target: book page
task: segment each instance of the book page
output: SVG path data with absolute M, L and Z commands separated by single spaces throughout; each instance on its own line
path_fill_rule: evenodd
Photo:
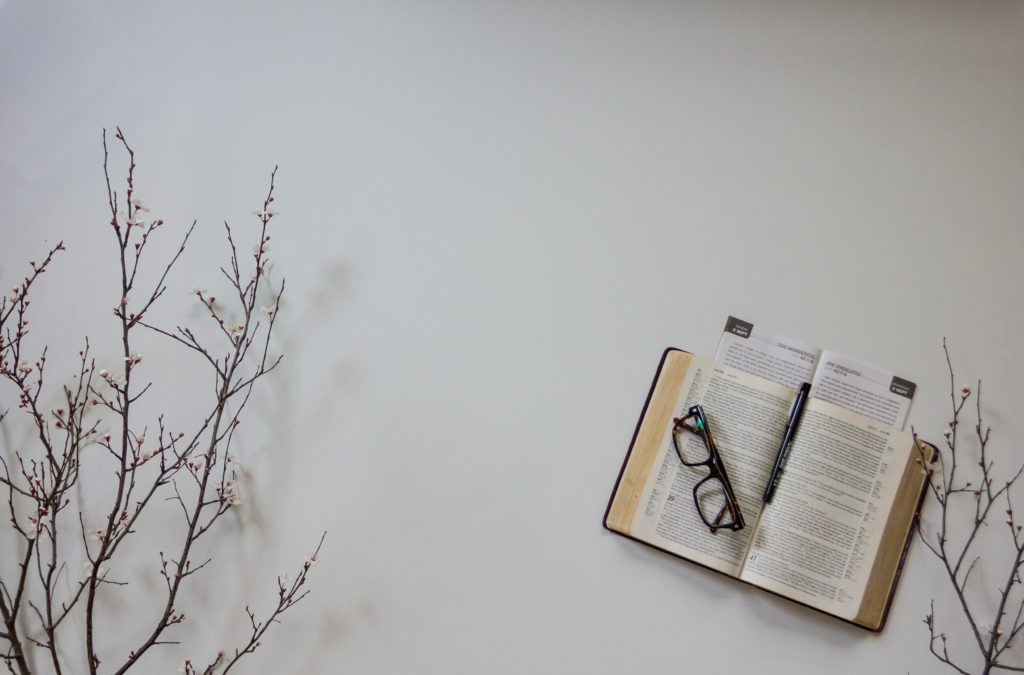
M 827 351 L 822 353 L 812 384 L 812 396 L 835 404 L 887 425 L 903 429 L 916 386 L 913 382 L 860 363 L 834 352 Z
M 763 492 L 782 437 L 794 391 L 695 355 L 676 401 L 674 415 L 683 416 L 691 405 L 699 403 L 703 406 L 711 433 L 724 463 L 746 524 L 741 531 L 720 530 L 713 535 L 701 519 L 694 503 L 693 486 L 709 473 L 705 467 L 688 467 L 682 464 L 673 446 L 671 420 L 666 426 L 661 440 L 659 453 L 643 491 L 630 532 L 632 536 L 681 556 L 734 576 L 739 573 L 762 503 Z M 687 443 L 703 444 L 695 434 L 688 434 Z
M 764 507 L 741 578 L 754 584 L 847 619 L 856 617 L 909 453 L 914 452 L 912 436 L 826 402 L 812 399 L 807 405 L 772 503 Z
M 727 320 L 714 360 L 797 390 L 803 382 L 810 382 L 822 351 L 813 346 L 787 337 L 766 333 L 755 328 L 753 324 L 731 316 Z

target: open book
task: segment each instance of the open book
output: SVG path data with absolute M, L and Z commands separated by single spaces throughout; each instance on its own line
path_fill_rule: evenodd
M 606 528 L 871 630 L 882 629 L 925 487 L 926 468 L 934 449 L 900 430 L 815 397 L 813 388 L 789 454 L 786 468 L 770 505 L 761 502 L 797 390 L 674 348 L 665 352 L 604 518 Z M 695 404 L 702 404 L 747 524 L 743 530 L 710 532 L 696 511 L 692 488 L 708 471 L 682 465 L 672 445 L 673 420 Z

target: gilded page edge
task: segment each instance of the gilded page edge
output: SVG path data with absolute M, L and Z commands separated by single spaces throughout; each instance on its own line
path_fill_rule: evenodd
M 636 437 L 630 451 L 605 521 L 606 527 L 629 536 L 642 493 L 659 452 L 662 438 L 672 419 L 676 399 L 694 357 L 689 352 L 671 351 L 667 355 L 640 423 Z
M 857 615 L 853 622 L 872 630 L 881 630 L 893 590 L 899 574 L 907 544 L 917 517 L 922 494 L 926 487 L 927 467 L 934 450 L 928 443 L 916 441 L 919 451 L 913 451 L 909 454 L 895 500 L 891 509 Z

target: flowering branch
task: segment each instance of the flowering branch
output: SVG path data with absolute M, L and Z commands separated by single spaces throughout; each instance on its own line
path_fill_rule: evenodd
M 1017 635 L 1024 629 L 1024 595 L 1021 591 L 1021 567 L 1024 562 L 1024 527 L 1015 517 L 1012 501 L 1012 488 L 1024 473 L 1024 464 L 1006 480 L 999 479 L 993 469 L 995 464 L 987 452 L 992 428 L 984 424 L 981 405 L 981 380 L 977 382 L 976 392 L 969 386 L 957 387 L 948 348 L 944 339 L 943 346 L 950 378 L 950 396 L 952 417 L 944 433 L 945 447 L 933 460 L 938 466 L 929 475 L 929 487 L 939 505 L 938 521 L 930 535 L 922 528 L 918 530 L 919 538 L 940 563 L 951 586 L 982 663 L 981 673 L 988 674 L 994 669 L 1024 672 L 1024 668 L 1010 665 L 1003 660 Z M 1003 505 L 1011 552 L 1003 584 L 996 589 L 996 609 L 987 623 L 980 617 L 991 601 L 987 598 L 976 600 L 972 597 L 980 591 L 977 584 L 969 584 L 982 557 L 973 553 L 979 536 L 987 525 L 994 508 L 998 511 Z M 971 671 L 953 659 L 948 650 L 946 632 L 937 632 L 933 599 L 930 611 L 924 619 L 930 634 L 930 651 L 938 660 L 960 673 L 970 675 Z M 977 460 L 965 457 L 965 439 L 959 436 L 962 412 L 973 394 L 976 406 L 976 418 L 972 438 L 978 449 Z
M 253 653 L 262 644 L 261 639 L 273 623 L 279 623 L 278 617 L 288 609 L 298 603 L 308 595 L 309 590 L 303 590 L 310 568 L 320 562 L 318 557 L 326 532 L 321 538 L 313 554 L 307 558 L 298 574 L 294 579 L 287 574 L 278 577 L 278 603 L 267 618 L 261 621 L 257 620 L 253 611 L 247 606 L 245 610 L 251 624 L 251 633 L 246 645 L 236 649 L 233 658 L 227 662 L 222 673 L 226 674 L 236 665 L 243 656 Z M 224 652 L 219 652 L 213 662 L 202 671 L 204 675 L 212 675 L 225 658 Z
M 12 674 L 29 675 L 34 669 L 30 649 L 44 650 L 55 674 L 63 673 L 65 655 L 59 646 L 60 629 L 69 616 L 80 612 L 88 671 L 95 675 L 101 665 L 96 607 L 106 589 L 127 584 L 107 578 L 110 565 L 155 497 L 169 491 L 182 510 L 183 525 L 170 555 L 160 552 L 158 572 L 166 584 L 162 605 L 139 642 L 111 671 L 124 674 L 157 645 L 176 644 L 171 630 L 187 618 L 178 606 L 181 587 L 213 562 L 192 560 L 195 544 L 223 515 L 242 504 L 230 449 L 255 384 L 282 361 L 269 356 L 270 340 L 285 285 L 270 289 L 266 274 L 276 174 L 275 167 L 262 208 L 256 211 L 260 235 L 251 259 L 241 258 L 231 227 L 225 222 L 230 264 L 220 270 L 230 285 L 227 304 L 200 288 L 194 292 L 216 329 L 211 340 L 192 327 L 162 328 L 148 318 L 152 308 L 167 289 L 166 282 L 185 251 L 196 224 L 189 226 L 151 286 L 141 290 L 140 264 L 163 225 L 135 193 L 135 153 L 119 128 L 114 136 L 129 159 L 124 191 L 119 197 L 111 179 L 106 132 L 102 135 L 109 220 L 119 257 L 120 286 L 113 312 L 119 328 L 120 365 L 98 370 L 87 339 L 71 384 L 63 386 L 56 408 L 43 404 L 47 349 L 29 357 L 27 312 L 32 288 L 64 246 L 59 242 L 0 302 L 0 378 L 17 393 L 18 409 L 28 417 L 38 448 L 14 451 L 0 457 L 0 481 L 17 546 L 11 551 L 14 573 L 0 571 L 0 661 Z M 143 358 L 132 346 L 139 329 L 165 336 L 197 355 L 212 372 L 215 384 L 209 406 L 189 431 L 170 430 L 162 414 L 153 425 L 139 424 L 135 403 L 151 392 L 152 382 L 141 383 Z M 87 513 L 76 489 L 83 461 L 83 450 L 92 445 L 103 451 L 89 461 L 108 461 L 115 476 L 100 525 Z M 252 650 L 279 615 L 306 596 L 300 592 L 311 564 L 308 560 L 296 582 L 267 620 L 258 623 L 249 612 L 251 625 L 258 626 L 255 641 L 237 651 L 224 672 Z M 77 555 L 85 558 L 84 576 L 73 575 L 67 562 Z M 77 510 L 76 531 L 68 535 L 66 509 Z M 270 303 L 260 308 L 260 300 L 269 294 Z M 0 422 L 10 411 L 0 408 Z

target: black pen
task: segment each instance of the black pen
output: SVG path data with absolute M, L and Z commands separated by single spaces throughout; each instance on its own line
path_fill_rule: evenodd
M 782 472 L 782 468 L 789 451 L 797 427 L 800 421 L 811 386 L 809 382 L 804 382 L 801 386 L 794 401 L 786 427 L 782 442 L 775 461 L 763 498 L 764 503 L 770 503 Z

